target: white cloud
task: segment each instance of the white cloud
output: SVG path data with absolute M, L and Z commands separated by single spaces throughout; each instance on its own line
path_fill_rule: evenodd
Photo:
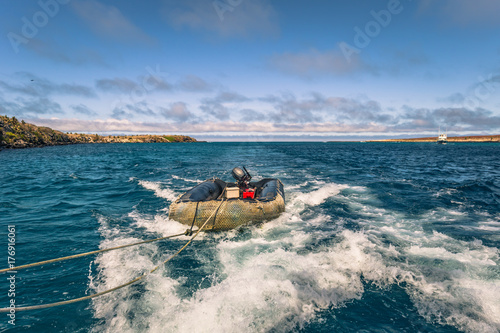
M 363 69 L 369 69 L 369 66 L 363 63 L 361 59 L 358 55 L 353 55 L 349 62 L 339 50 L 320 51 L 316 49 L 312 49 L 306 52 L 292 53 L 283 53 L 272 56 L 269 61 L 270 66 L 275 69 L 288 74 L 297 75 L 301 77 L 308 78 L 320 75 L 340 75 L 354 72 Z
M 188 75 L 184 77 L 177 84 L 179 88 L 186 91 L 195 92 L 207 92 L 212 90 L 213 88 L 214 87 L 203 79 L 195 75 Z
M 127 94 L 136 96 L 140 96 L 146 93 L 154 91 L 169 91 L 174 87 L 161 77 L 151 75 L 140 77 L 136 80 L 132 80 L 127 78 L 120 78 L 116 77 L 111 79 L 105 78 L 96 80 L 95 84 L 97 89 L 101 91 L 107 92 Z
M 32 51 L 41 57 L 47 58 L 57 63 L 64 63 L 79 66 L 83 65 L 94 64 L 107 67 L 108 66 L 98 51 L 83 44 L 78 46 L 78 48 L 74 48 L 67 43 L 64 46 L 52 39 L 48 38 L 43 39 L 42 37 L 32 39 L 26 45 L 27 49 Z
M 31 116 L 43 114 L 60 114 L 64 113 L 59 103 L 55 102 L 49 98 L 45 97 L 40 97 L 36 96 L 27 98 L 23 97 L 18 97 L 11 101 L 6 101 L 0 98 L 0 114 L 10 114 L 21 117 Z
M 252 123 L 232 121 L 194 123 L 186 123 L 134 122 L 127 119 L 100 119 L 90 120 L 50 118 L 52 119 L 28 119 L 28 121 L 41 126 L 47 126 L 61 131 L 80 132 L 124 132 L 147 133 L 234 133 L 238 134 L 253 133 L 351 133 L 378 132 L 384 132 L 387 128 L 378 124 L 350 125 L 332 122 L 324 123 L 292 124 L 275 124 L 268 122 L 257 121 Z
M 238 93 L 227 91 L 223 91 L 213 98 L 207 98 L 203 99 L 200 108 L 204 113 L 206 115 L 208 115 L 220 120 L 229 119 L 231 118 L 231 114 L 239 108 L 239 103 L 241 103 L 249 100 L 248 98 Z
M 340 116 L 319 120 L 313 118 L 309 121 L 303 122 L 296 119 L 290 119 L 286 121 L 274 121 L 268 117 L 261 119 L 230 120 L 226 119 L 201 122 L 197 116 L 191 113 L 183 102 L 172 103 L 168 108 L 160 108 L 159 113 L 170 121 L 164 122 L 152 121 L 133 121 L 131 117 L 116 117 L 119 119 L 100 119 L 90 120 L 53 118 L 49 119 L 26 119 L 38 125 L 46 126 L 63 131 L 77 132 L 120 133 L 172 133 L 194 135 L 231 135 L 235 136 L 264 135 L 325 135 L 329 136 L 342 135 L 372 135 L 376 133 L 383 135 L 395 135 L 402 133 L 417 135 L 434 133 L 440 124 L 448 124 L 448 130 L 460 133 L 469 132 L 496 132 L 500 127 L 500 117 L 486 109 L 446 108 L 432 109 L 403 106 L 398 117 L 376 112 L 379 107 L 377 103 L 368 102 L 364 103 L 357 101 L 340 98 L 330 98 L 323 101 L 338 109 Z M 137 113 L 137 110 L 128 109 L 123 112 Z M 351 107 L 355 107 L 355 115 L 351 117 Z M 139 113 L 144 113 L 150 108 L 142 108 Z
M 498 131 L 500 128 L 500 117 L 487 109 L 477 108 L 473 110 L 462 107 L 451 107 L 434 109 L 422 108 L 413 108 L 408 106 L 404 106 L 399 123 L 393 127 L 393 130 L 400 131 L 410 131 L 414 132 L 431 131 L 442 124 L 446 124 L 448 128 L 457 131 Z
M 172 103 L 169 108 L 166 108 L 160 107 L 160 114 L 167 119 L 172 120 L 174 120 L 180 122 L 185 122 L 189 120 L 193 120 L 194 116 L 188 109 L 186 104 L 183 102 L 175 102 L 177 103 Z
M 90 98 L 97 96 L 92 88 L 80 84 L 70 83 L 56 83 L 28 72 L 16 72 L 9 81 L 0 80 L 0 89 L 1 89 L 10 93 L 18 94 L 31 97 L 46 97 L 49 95 L 68 95 L 81 96 Z
M 469 0 L 447 0 L 439 1 L 425 0 L 420 3 L 420 12 L 434 13 L 436 12 L 443 17 L 448 18 L 450 23 L 461 25 L 467 25 L 471 24 L 496 26 L 500 25 L 500 21 L 498 18 L 498 14 L 500 11 L 500 1 L 496 0 L 477 0 L 473 1 Z
M 118 92 L 126 94 L 130 94 L 134 89 L 138 89 L 140 87 L 138 83 L 127 78 L 115 78 L 111 79 L 102 79 L 96 80 L 96 87 L 100 90 L 107 92 Z
M 385 124 L 394 122 L 393 117 L 383 111 L 380 105 L 377 101 L 356 99 L 340 97 L 326 97 L 318 93 L 312 93 L 310 98 L 298 99 L 291 93 L 279 96 L 271 95 L 261 100 L 273 105 L 276 111 L 274 112 L 269 112 L 269 119 L 278 123 L 307 123 L 329 121 L 341 121 L 346 123 L 364 122 L 362 123 L 375 122 Z
M 477 0 L 473 1 L 467 0 L 448 0 L 444 10 L 445 13 L 449 13 L 455 22 L 463 24 L 475 23 L 500 25 L 500 22 L 497 15 L 500 13 L 500 1 L 496 0 Z
M 169 23 L 176 28 L 182 28 L 187 27 L 195 30 L 216 32 L 219 35 L 225 37 L 232 37 L 251 36 L 255 34 L 263 35 L 267 36 L 276 34 L 279 30 L 274 9 L 268 1 L 261 0 L 223 1 L 189 0 L 185 0 L 181 2 L 173 0 L 165 1 L 164 16 Z
M 71 105 L 70 107 L 77 113 L 89 116 L 97 116 L 97 113 L 89 108 L 89 107 L 83 104 L 78 104 L 80 105 Z
M 94 0 L 87 0 L 85 1 L 76 1 L 72 2 L 73 7 L 77 13 L 97 35 L 106 37 L 125 42 L 128 41 L 152 43 L 153 39 L 145 33 L 122 14 L 120 10 L 114 6 L 100 3 Z

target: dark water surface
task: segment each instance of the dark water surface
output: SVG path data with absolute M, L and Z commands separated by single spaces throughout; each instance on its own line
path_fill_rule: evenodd
M 194 144 L 101 144 L 0 151 L 0 268 L 8 267 L 8 225 L 15 226 L 15 263 L 19 265 L 183 232 L 186 227 L 168 219 L 168 207 L 177 196 L 201 181 L 216 176 L 229 182 L 232 167 L 244 164 L 255 178 L 278 177 L 284 183 L 287 197 L 286 212 L 276 220 L 227 232 L 202 235 L 178 257 L 139 283 L 93 300 L 55 308 L 15 313 L 15 327 L 6 314 L 0 314 L 0 331 L 25 332 L 429 332 L 499 332 L 500 326 L 500 144 L 447 144 L 319 143 L 198 143 Z M 9 274 L 3 274 L 0 285 L 0 305 L 5 308 L 13 298 L 17 306 L 42 304 L 79 297 L 117 286 L 146 272 L 173 254 L 189 239 L 184 236 L 179 239 L 163 241 L 20 271 L 15 274 L 15 296 L 9 296 Z

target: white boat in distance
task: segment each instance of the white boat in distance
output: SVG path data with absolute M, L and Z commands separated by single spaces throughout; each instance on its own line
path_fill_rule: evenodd
M 448 140 L 447 142 L 447 133 L 440 133 L 440 129 L 439 128 L 437 143 L 440 144 L 447 144 Z

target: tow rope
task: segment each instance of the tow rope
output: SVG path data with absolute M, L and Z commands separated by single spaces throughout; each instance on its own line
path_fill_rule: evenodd
M 117 290 L 133 284 L 139 281 L 149 275 L 181 253 L 197 236 L 203 229 L 210 220 L 216 211 L 227 201 L 223 200 L 202 225 L 186 243 L 174 254 L 151 270 L 136 278 L 123 284 L 107 290 L 83 297 L 57 302 L 32 306 L 16 307 L 14 311 L 24 311 L 48 308 L 57 306 L 70 304 L 94 298 Z M 183 233 L 154 239 L 115 247 L 111 248 L 93 251 L 75 255 L 43 261 L 11 268 L 0 270 L 0 273 L 25 269 L 50 263 L 63 261 L 99 253 L 128 247 L 162 240 L 185 235 L 191 236 L 193 232 L 192 228 Z M 0 308 L 0 313 L 10 312 L 12 308 Z

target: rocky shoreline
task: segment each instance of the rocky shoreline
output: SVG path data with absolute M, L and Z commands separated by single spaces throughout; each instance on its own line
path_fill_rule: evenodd
M 0 116 L 0 149 L 15 149 L 62 145 L 93 143 L 160 143 L 183 142 L 197 142 L 197 140 L 189 136 L 177 135 L 129 135 L 103 136 L 96 134 L 75 134 L 65 133 L 46 127 L 42 127 L 27 123 L 23 120 L 19 121 L 14 117 Z

